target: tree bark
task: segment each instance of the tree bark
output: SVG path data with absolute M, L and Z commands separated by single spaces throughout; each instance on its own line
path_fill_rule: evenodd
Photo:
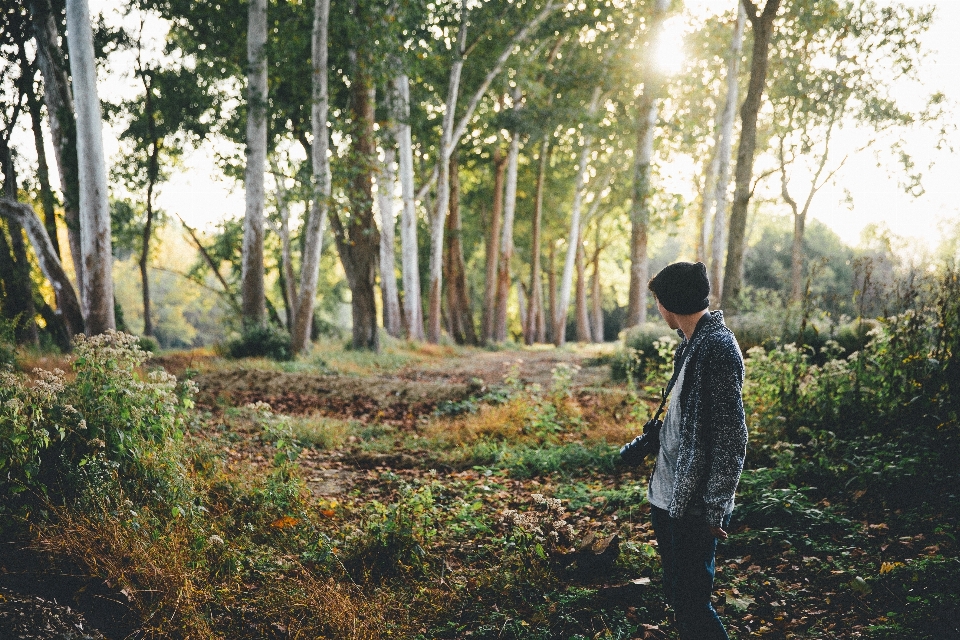
M 388 141 L 383 151 L 384 159 L 380 167 L 378 182 L 378 203 L 381 220 L 380 251 L 381 283 L 381 295 L 383 302 L 383 322 L 386 332 L 393 337 L 401 337 L 401 315 L 395 271 L 395 227 L 396 217 L 394 203 L 394 189 L 396 178 L 393 169 L 393 164 L 396 158 L 396 152 L 393 146 L 393 141 Z
M 465 56 L 468 8 L 465 0 L 461 0 L 460 25 L 454 57 L 449 75 L 448 90 L 442 126 L 439 155 L 437 162 L 438 169 L 438 179 L 436 207 L 431 218 L 430 289 L 427 335 L 428 341 L 435 344 L 439 342 L 441 333 L 441 322 L 440 315 L 442 279 L 443 239 L 446 216 L 449 204 L 449 159 L 456 142 L 454 136 L 455 113 L 459 94 L 459 85 Z
M 503 154 L 500 145 L 500 138 L 498 134 L 492 156 L 494 172 L 493 189 L 493 198 L 491 215 L 488 225 L 488 234 L 486 240 L 484 302 L 481 319 L 481 342 L 486 344 L 494 340 L 494 329 L 496 313 L 499 259 L 504 199 L 504 182 L 507 165 L 507 156 Z
M 71 73 L 75 90 L 77 137 L 77 151 L 80 192 L 81 254 L 83 265 L 83 305 L 85 312 L 84 326 L 87 332 L 94 335 L 115 329 L 111 234 L 106 169 L 102 139 L 102 117 L 96 82 L 96 71 L 93 46 L 93 37 L 87 0 L 67 0 L 67 15 Z
M 59 44 L 57 31 L 50 0 L 30 0 L 34 36 L 37 47 L 37 60 L 44 82 L 44 98 L 64 200 L 64 216 L 78 293 L 81 299 L 84 294 L 80 223 L 80 195 L 77 144 L 76 118 L 65 57 Z
M 266 163 L 267 129 L 267 62 L 266 53 L 267 31 L 267 0 L 250 0 L 248 12 L 247 47 L 248 80 L 247 101 L 245 190 L 245 209 L 242 257 L 241 290 L 242 319 L 245 326 L 262 326 L 265 320 L 264 249 L 264 179 Z
M 605 339 L 602 304 L 602 293 L 600 279 L 600 255 L 603 248 L 600 243 L 600 225 L 598 220 L 596 227 L 596 233 L 595 246 L 592 261 L 591 298 L 591 332 L 594 342 L 599 343 L 603 343 Z
M 585 343 L 592 342 L 592 336 L 591 325 L 587 307 L 585 261 L 582 233 L 577 239 L 576 266 L 575 318 L 576 334 L 577 342 Z
M 473 316 L 466 285 L 466 273 L 462 242 L 462 223 L 459 204 L 460 188 L 457 153 L 451 156 L 450 176 L 451 194 L 449 212 L 447 219 L 447 259 L 445 268 L 448 275 L 447 284 L 447 297 L 448 319 L 451 335 L 458 344 L 476 345 L 478 341 L 473 321 Z
M 726 74 L 726 98 L 716 143 L 718 162 L 717 180 L 715 186 L 711 208 L 707 215 L 713 215 L 713 223 L 710 254 L 711 303 L 715 308 L 719 307 L 722 296 L 723 280 L 723 252 L 726 241 L 728 192 L 730 175 L 730 164 L 736 108 L 739 92 L 739 74 L 743 35 L 746 19 L 746 12 L 743 4 L 739 2 L 737 20 L 731 42 Z
M 591 133 L 584 133 L 578 169 L 574 186 L 574 196 L 571 212 L 571 218 L 566 257 L 558 298 L 558 304 L 553 316 L 554 332 L 554 344 L 561 347 L 565 341 L 565 329 L 567 312 L 569 307 L 572 282 L 579 242 L 582 231 L 581 214 L 584 187 L 592 143 L 592 137 Z M 600 99 L 601 87 L 595 87 L 588 109 L 588 117 L 592 120 L 598 110 Z
M 401 73 L 394 80 L 395 100 L 392 104 L 396 111 L 394 116 L 395 131 L 398 147 L 398 166 L 400 177 L 402 200 L 402 208 L 400 229 L 401 245 L 401 266 L 404 296 L 404 313 L 409 338 L 413 340 L 421 340 L 425 338 L 423 326 L 422 297 L 421 293 L 417 235 L 417 223 L 410 111 L 409 78 L 405 73 Z
M 351 304 L 353 324 L 353 346 L 357 349 L 379 351 L 379 339 L 375 290 L 380 240 L 373 214 L 373 180 L 376 169 L 375 116 L 375 95 L 366 52 L 359 51 L 350 55 L 354 60 L 354 74 L 351 80 L 349 109 L 353 123 L 351 133 L 353 144 L 351 154 L 353 178 L 350 182 L 348 195 L 351 207 L 351 214 L 345 226 L 334 209 L 329 212 L 339 252 L 351 291 Z
M 497 274 L 496 311 L 492 338 L 499 343 L 505 341 L 507 336 L 507 310 L 511 279 L 511 262 L 514 250 L 513 233 L 517 196 L 518 166 L 520 139 L 519 132 L 512 132 L 507 157 L 507 162 L 503 221 L 499 251 L 499 258 Z M 512 95 L 514 114 L 518 113 L 521 107 L 521 95 L 519 86 L 515 86 Z
M 464 133 L 477 106 L 492 82 L 501 71 L 514 49 L 558 7 L 553 0 L 548 0 L 537 16 L 518 31 L 504 49 L 475 92 L 458 124 L 454 127 L 455 115 L 466 45 L 467 9 L 465 0 L 461 4 L 461 24 L 456 47 L 456 52 L 451 68 L 446 105 L 443 122 L 439 154 L 435 171 L 438 177 L 435 215 L 431 221 L 430 298 L 430 307 L 428 323 L 428 341 L 436 343 L 440 339 L 440 310 L 443 252 L 442 248 L 444 227 L 443 213 L 447 211 L 449 195 L 449 181 L 448 166 L 450 155 Z
M 638 101 L 632 201 L 631 208 L 631 265 L 628 310 L 624 326 L 631 327 L 645 322 L 647 311 L 647 283 L 649 274 L 648 253 L 650 174 L 654 135 L 658 112 L 657 103 L 662 86 L 662 81 L 653 65 L 648 53 L 643 73 L 643 91 Z M 655 0 L 647 46 L 649 52 L 655 42 L 669 6 L 669 0 Z
M 0 199 L 0 215 L 9 220 L 15 220 L 26 232 L 34 249 L 41 269 L 53 288 L 57 299 L 59 315 L 61 314 L 70 337 L 83 333 L 84 329 L 82 312 L 76 292 L 59 259 L 44 225 L 30 206 L 7 199 Z
M 7 248 L 5 238 L 0 253 L 8 264 L 3 265 L 2 279 L 5 283 L 6 302 L 4 310 L 9 318 L 16 320 L 16 339 L 18 343 L 35 345 L 39 342 L 36 321 L 36 307 L 34 301 L 30 266 L 23 237 L 23 228 L 19 221 L 10 219 L 7 224 L 10 235 L 10 244 Z M 4 178 L 4 195 L 14 202 L 17 197 L 18 183 L 11 150 L 9 146 L 9 138 L 16 120 L 16 113 L 4 136 L 0 136 L 0 161 Z M 0 239 L 4 235 L 0 229 Z
M 741 109 L 741 130 L 735 174 L 735 188 L 730 220 L 729 235 L 722 290 L 721 307 L 734 312 L 738 303 L 742 285 L 742 274 L 746 224 L 755 156 L 758 114 L 761 107 L 768 66 L 768 53 L 774 20 L 781 0 L 767 0 L 762 13 L 758 14 L 756 6 L 752 0 L 742 0 L 752 26 L 753 48 L 750 77 L 747 94 Z
M 142 286 L 143 311 L 144 319 L 144 336 L 153 336 L 148 266 L 149 252 L 152 231 L 154 214 L 153 207 L 153 193 L 159 170 L 159 152 L 161 143 L 156 134 L 155 118 L 152 103 L 152 89 L 151 84 L 144 76 L 143 80 L 145 91 L 145 109 L 148 120 L 148 136 L 151 142 L 151 150 L 148 162 L 148 167 L 146 203 L 146 219 L 142 235 L 142 249 L 139 264 Z
M 555 328 L 556 307 L 557 305 L 556 295 L 557 291 L 556 286 L 556 262 L 555 258 L 556 250 L 556 244 L 551 241 L 548 256 L 548 262 L 549 266 L 548 275 L 548 314 L 549 322 L 545 322 L 545 337 L 547 341 L 556 344 L 557 342 Z
M 58 258 L 61 256 L 57 231 L 54 197 L 49 178 L 49 169 L 47 161 L 43 133 L 41 104 L 36 92 L 33 80 L 34 70 L 27 60 L 22 43 L 20 50 L 22 72 L 29 75 L 29 81 L 24 83 L 28 110 L 31 117 L 31 124 L 38 164 L 37 176 L 44 215 L 44 222 Z
M 327 121 L 329 104 L 328 81 L 328 42 L 329 0 L 315 0 L 311 43 L 312 57 L 312 91 L 311 122 L 313 141 L 310 151 L 313 183 L 312 205 L 304 227 L 304 246 L 301 265 L 300 287 L 297 295 L 293 329 L 291 339 L 292 349 L 296 354 L 305 351 L 309 347 L 324 230 L 331 191 L 329 157 L 329 135 Z
M 534 214 L 531 239 L 531 276 L 529 289 L 530 293 L 530 305 L 527 322 L 524 328 L 525 344 L 530 345 L 545 338 L 539 328 L 543 322 L 543 297 L 541 275 L 541 252 L 542 207 L 547 165 L 549 164 L 550 138 L 545 136 L 540 148 L 538 163 L 538 170 L 534 201 Z

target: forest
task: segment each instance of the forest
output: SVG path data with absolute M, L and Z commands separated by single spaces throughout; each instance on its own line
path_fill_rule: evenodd
M 710 308 L 722 310 L 745 358 L 743 397 L 749 440 L 728 539 L 718 544 L 713 602 L 732 638 L 960 638 L 960 505 L 955 490 L 960 479 L 960 223 L 954 210 L 931 245 L 896 234 L 880 216 L 853 243 L 833 226 L 859 206 L 853 194 L 865 159 L 906 199 L 924 195 L 930 155 L 954 162 L 952 101 L 921 78 L 940 8 L 898 0 L 246 0 L 0 0 L 0 637 L 33 638 L 680 638 L 666 595 L 646 487 L 653 460 L 629 468 L 617 453 L 653 415 L 671 375 L 678 336 L 661 318 L 647 282 L 675 261 L 703 262 L 710 280 Z M 183 186 L 191 176 L 218 195 Z

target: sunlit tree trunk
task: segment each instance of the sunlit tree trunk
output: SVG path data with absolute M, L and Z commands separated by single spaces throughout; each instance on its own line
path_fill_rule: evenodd
M 581 213 L 585 181 L 592 143 L 592 135 L 586 131 L 583 136 L 583 140 L 577 172 L 574 184 L 574 191 L 567 251 L 559 290 L 557 306 L 554 310 L 553 322 L 554 328 L 554 344 L 561 347 L 565 341 L 565 329 L 567 312 L 569 308 L 576 258 L 581 232 Z M 595 115 L 599 106 L 601 88 L 595 87 L 588 109 L 588 116 L 590 120 Z
M 7 224 L 10 235 L 10 243 L 9 248 L 0 228 L 0 239 L 3 245 L 0 250 L 3 261 L 1 278 L 4 284 L 5 298 L 3 304 L 5 315 L 16 321 L 16 339 L 18 343 L 38 345 L 38 336 L 31 270 L 23 236 L 23 227 L 17 219 L 8 219 Z M 16 114 L 8 129 L 0 138 L 0 164 L 2 168 L 5 197 L 12 201 L 17 201 L 18 181 L 9 144 L 9 138 L 16 120 Z
M 449 204 L 449 159 L 456 142 L 454 138 L 455 115 L 466 46 L 467 14 L 466 0 L 462 0 L 461 5 L 460 27 L 449 77 L 448 90 L 442 126 L 438 164 L 439 172 L 435 207 L 431 220 L 430 284 L 427 336 L 428 341 L 435 344 L 439 342 L 441 333 L 441 302 L 443 251 L 443 240 L 446 216 Z
M 399 337 L 401 333 L 401 315 L 395 271 L 395 227 L 396 215 L 394 203 L 394 189 L 396 178 L 393 169 L 393 164 L 396 158 L 396 153 L 391 140 L 383 150 L 384 159 L 381 165 L 378 180 L 378 203 L 381 220 L 380 251 L 381 283 L 381 295 L 383 302 L 383 322 L 386 332 L 393 337 Z
M 53 288 L 58 302 L 58 311 L 62 316 L 70 338 L 83 332 L 83 318 L 78 298 L 72 284 L 55 252 L 53 245 L 43 223 L 30 206 L 7 199 L 0 199 L 0 216 L 18 222 L 27 233 L 41 269 Z
M 577 241 L 576 264 L 575 318 L 576 336 L 577 342 L 587 343 L 592 341 L 592 335 L 589 316 L 587 308 L 585 261 L 585 254 L 582 237 L 578 237 Z
M 718 163 L 717 176 L 708 217 L 712 211 L 713 221 L 710 254 L 711 305 L 718 307 L 722 298 L 723 276 L 723 253 L 726 242 L 728 193 L 730 176 L 730 165 L 735 117 L 739 91 L 739 74 L 743 35 L 746 19 L 745 7 L 740 2 L 734 32 L 731 42 L 726 73 L 726 98 L 716 143 Z
M 767 0 L 762 13 L 758 14 L 756 5 L 750 0 L 742 0 L 752 26 L 753 48 L 747 95 L 741 108 L 741 128 L 735 175 L 735 187 L 730 219 L 729 233 L 722 291 L 721 306 L 727 310 L 735 310 L 740 294 L 742 283 L 743 257 L 746 239 L 745 235 L 747 215 L 751 192 L 757 133 L 757 120 L 765 87 L 768 64 L 768 52 L 775 18 L 781 0 Z
M 417 220 L 414 181 L 414 175 L 410 113 L 409 79 L 406 74 L 401 73 L 394 80 L 395 95 L 392 104 L 395 110 L 394 119 L 395 135 L 398 146 L 398 166 L 402 198 L 402 208 L 400 228 L 401 246 L 401 266 L 404 297 L 404 312 L 409 339 L 424 340 L 422 305 L 417 237 Z
M 79 296 L 83 297 L 83 263 L 81 259 L 80 211 L 79 200 L 79 176 L 78 172 L 76 118 L 65 57 L 58 41 L 58 35 L 50 0 L 30 0 L 34 38 L 37 46 L 37 60 L 44 82 L 44 101 L 46 105 L 55 158 L 58 169 L 64 201 L 64 217 Z
M 538 170 L 534 201 L 534 215 L 532 227 L 531 250 L 530 308 L 528 312 L 527 322 L 524 329 L 525 342 L 529 345 L 545 339 L 540 327 L 544 322 L 542 281 L 541 274 L 541 239 L 543 195 L 545 186 L 546 169 L 549 161 L 550 141 L 549 137 L 545 137 L 541 144 L 538 161 Z
M 267 63 L 266 52 L 267 30 L 267 0 L 250 0 L 248 12 L 247 53 L 248 72 L 245 181 L 246 205 L 243 229 L 242 268 L 241 282 L 242 316 L 244 324 L 250 326 L 264 325 L 265 318 L 264 255 L 264 184 L 267 138 Z
M 507 156 L 502 153 L 499 134 L 492 155 L 494 173 L 492 206 L 491 215 L 488 225 L 486 243 L 485 270 L 484 301 L 481 318 L 481 339 L 484 344 L 494 340 L 494 330 L 496 313 L 499 259 L 504 201 L 504 183 L 507 165 Z
M 468 104 L 461 119 L 454 126 L 460 79 L 466 50 L 467 8 L 465 1 L 461 2 L 461 22 L 449 79 L 448 91 L 442 128 L 439 154 L 436 167 L 438 177 L 436 207 L 431 221 L 430 302 L 427 338 L 434 343 L 439 342 L 441 326 L 440 318 L 443 250 L 444 214 L 447 210 L 449 195 L 449 176 L 448 165 L 451 153 L 465 132 L 475 110 L 491 84 L 503 69 L 506 62 L 518 45 L 560 6 L 549 0 L 535 17 L 518 30 L 489 70 Z
M 596 239 L 592 261 L 591 296 L 591 333 L 594 342 L 599 343 L 604 342 L 604 329 L 602 303 L 602 294 L 600 276 L 600 256 L 602 249 L 600 242 L 600 226 L 598 222 L 596 226 Z
M 549 321 L 545 323 L 545 337 L 547 341 L 556 344 L 555 322 L 557 301 L 556 296 L 557 292 L 556 283 L 556 244 L 551 241 L 548 256 L 548 314 Z
M 312 59 L 312 90 L 311 123 L 313 142 L 311 149 L 311 162 L 313 185 L 312 205 L 304 225 L 304 245 L 301 265 L 300 286 L 297 296 L 291 340 L 293 352 L 298 353 L 305 351 L 309 344 L 313 318 L 324 230 L 331 191 L 330 180 L 328 116 L 328 40 L 329 0 L 315 0 L 311 43 Z
M 108 199 L 106 168 L 102 140 L 102 117 L 96 83 L 96 72 L 91 25 L 87 0 L 67 0 L 67 19 L 71 74 L 73 79 L 77 129 L 77 151 L 80 189 L 81 257 L 83 264 L 83 306 L 85 313 L 85 329 L 90 334 L 95 335 L 115 328 L 110 217 Z
M 466 280 L 466 271 L 462 243 L 462 222 L 460 212 L 460 191 L 458 154 L 454 153 L 451 158 L 450 167 L 450 177 L 451 195 L 447 222 L 446 263 L 445 268 L 447 275 L 447 302 L 450 332 L 456 343 L 474 345 L 478 343 L 477 336 L 473 322 L 473 316 L 468 294 Z
M 643 91 L 638 101 L 632 201 L 631 206 L 631 246 L 630 257 L 631 263 L 628 310 L 624 326 L 630 327 L 646 322 L 647 305 L 648 253 L 650 174 L 653 151 L 654 132 L 657 120 L 659 95 L 662 81 L 653 65 L 652 58 L 648 55 L 644 66 Z M 668 0 L 656 0 L 653 11 L 648 39 L 648 52 L 656 40 L 670 4 Z
M 507 335 L 507 312 L 511 278 L 511 262 L 514 250 L 513 233 L 517 199 L 518 165 L 520 141 L 520 134 L 516 131 L 512 133 L 507 156 L 507 162 L 503 222 L 501 233 L 497 279 L 496 312 L 493 333 L 494 341 L 505 342 Z M 520 111 L 521 95 L 518 85 L 512 92 L 514 114 Z

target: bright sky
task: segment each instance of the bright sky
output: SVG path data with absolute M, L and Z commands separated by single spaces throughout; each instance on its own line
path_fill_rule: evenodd
M 955 152 L 934 150 L 935 135 L 916 135 L 908 143 L 917 167 L 923 169 L 926 194 L 915 199 L 904 194 L 886 169 L 878 168 L 872 151 L 850 159 L 838 178 L 838 187 L 826 187 L 817 196 L 810 214 L 831 227 L 848 243 L 856 245 L 864 227 L 871 223 L 883 223 L 897 235 L 913 239 L 931 249 L 938 245 L 943 225 L 960 226 L 960 163 Z M 177 212 L 193 225 L 204 228 L 228 216 L 241 215 L 244 209 L 243 190 L 234 181 L 222 177 L 213 160 L 214 148 L 210 143 L 186 155 L 182 166 L 160 190 L 157 200 L 158 205 L 170 212 Z M 923 41 L 932 52 L 921 72 L 926 92 L 943 91 L 956 114 L 960 114 L 960 22 L 960 0 L 940 0 L 935 2 L 937 14 L 935 23 Z M 133 95 L 136 90 L 132 77 L 101 77 L 100 98 Z M 708 15 L 721 10 L 728 3 L 715 0 L 687 0 L 686 5 L 693 14 Z M 111 0 L 90 0 L 93 14 L 104 12 L 110 22 L 120 19 Z M 120 154 L 114 131 L 105 127 L 105 148 L 109 161 L 116 163 Z M 28 136 L 24 130 L 20 147 L 26 155 L 32 155 Z M 853 208 L 845 203 L 844 187 L 853 197 Z M 904 0 L 908 5 L 925 6 L 931 4 L 912 0 Z M 155 27 L 147 36 L 162 37 Z M 958 133 L 952 140 L 960 149 Z M 838 147 L 837 158 L 846 153 Z M 914 86 L 903 90 L 916 93 Z

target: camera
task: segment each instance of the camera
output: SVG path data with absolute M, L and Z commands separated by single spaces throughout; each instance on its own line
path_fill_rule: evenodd
M 660 430 L 663 424 L 661 420 L 654 418 L 646 423 L 643 428 L 643 432 L 633 440 L 623 446 L 620 450 L 620 457 L 623 463 L 632 466 L 639 466 L 648 455 L 657 453 L 660 445 Z

